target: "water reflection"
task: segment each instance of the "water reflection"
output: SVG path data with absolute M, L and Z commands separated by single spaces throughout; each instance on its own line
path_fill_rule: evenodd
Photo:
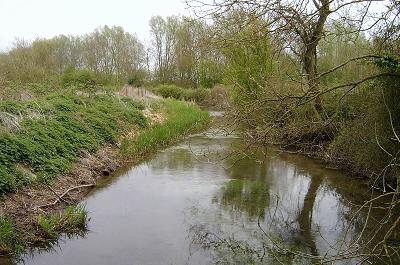
M 259 217 L 263 218 L 265 215 L 265 211 L 269 204 L 269 190 L 265 182 L 252 180 L 235 179 L 229 181 L 222 186 L 221 190 L 221 194 L 214 198 L 214 203 L 220 204 L 223 207 L 233 212 L 239 211 L 241 215 L 242 214 L 246 214 L 250 219 L 258 218 Z
M 360 253 L 368 253 L 369 246 L 380 240 L 379 236 L 370 242 L 367 234 L 359 234 L 367 230 L 374 229 L 384 215 L 383 211 L 363 209 L 357 207 L 371 195 L 367 186 L 358 180 L 352 179 L 335 170 L 326 169 L 321 163 L 296 155 L 282 154 L 274 150 L 245 148 L 241 142 L 230 145 L 232 155 L 225 161 L 225 173 L 230 180 L 224 183 L 213 199 L 213 203 L 218 205 L 215 215 L 233 221 L 217 227 L 201 223 L 201 216 L 197 215 L 194 219 L 197 224 L 192 226 L 192 231 L 195 241 L 214 251 L 215 259 L 219 261 L 223 260 L 229 264 L 247 259 L 247 262 L 267 264 L 279 260 L 289 264 L 302 264 L 338 258 L 334 264 L 355 264 L 361 262 Z M 321 258 L 310 259 L 310 255 Z M 343 259 L 344 256 L 355 257 Z M 289 253 L 299 253 L 293 256 Z M 360 240 L 355 244 L 354 239 Z

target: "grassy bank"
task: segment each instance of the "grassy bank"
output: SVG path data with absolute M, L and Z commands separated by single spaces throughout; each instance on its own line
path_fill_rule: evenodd
M 106 143 L 115 144 L 120 135 L 136 126 L 143 128 L 147 126 L 147 121 L 140 111 L 144 108 L 143 104 L 127 99 L 119 99 L 115 97 L 104 95 L 89 97 L 84 97 L 71 94 L 55 94 L 36 100 L 31 100 L 23 102 L 11 101 L 4 101 L 0 103 L 0 196 L 14 191 L 35 181 L 50 182 L 55 176 L 69 172 L 83 150 L 93 153 Z
M 101 176 L 84 176 L 84 170 L 76 170 L 76 166 L 99 153 L 104 146 L 110 146 L 117 154 L 115 158 L 119 165 L 135 162 L 180 139 L 185 135 L 205 128 L 209 121 L 208 113 L 200 110 L 198 106 L 190 103 L 173 100 L 164 100 L 144 103 L 125 98 L 116 97 L 111 95 L 81 96 L 70 94 L 54 94 L 39 99 L 22 102 L 14 101 L 1 102 L 0 107 L 1 117 L 9 117 L 9 119 L 1 118 L 0 136 L 0 190 L 3 204 L 0 208 L 0 255 L 17 254 L 36 244 L 52 242 L 63 233 L 73 233 L 84 231 L 87 215 L 86 210 L 78 206 L 70 206 L 83 198 L 87 187 L 80 189 L 80 193 L 74 197 L 69 195 L 61 198 L 61 194 L 82 184 L 91 183 Z M 162 117 L 162 122 L 153 120 L 146 110 Z M 83 176 L 68 175 L 74 170 Z M 40 203 L 31 198 L 33 193 L 33 198 L 40 198 Z M 28 206 L 23 202 L 30 200 Z M 110 156 L 106 153 L 107 160 Z M 48 196 L 46 200 L 41 199 Z
M 161 105 L 155 106 L 160 112 L 164 113 L 166 119 L 163 124 L 156 124 L 134 139 L 124 139 L 121 149 L 123 154 L 127 157 L 142 157 L 156 151 L 159 147 L 164 147 L 178 140 L 184 135 L 197 131 L 207 126 L 209 119 L 208 113 L 204 111 L 199 111 L 199 107 L 191 103 L 177 101 L 175 100 L 164 100 Z

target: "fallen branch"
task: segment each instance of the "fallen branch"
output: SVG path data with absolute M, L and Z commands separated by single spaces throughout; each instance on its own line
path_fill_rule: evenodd
M 64 192 L 63 194 L 59 196 L 56 194 L 58 198 L 53 202 L 48 204 L 42 205 L 35 208 L 41 209 L 39 208 L 41 208 L 53 206 L 57 204 L 58 202 L 63 201 L 67 203 L 63 198 L 65 196 L 70 192 L 74 190 L 82 188 L 91 187 L 95 186 L 95 184 L 84 184 L 86 185 L 81 185 L 73 187 Z

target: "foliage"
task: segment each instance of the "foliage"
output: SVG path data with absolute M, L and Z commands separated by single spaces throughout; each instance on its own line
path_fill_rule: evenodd
M 325 27 L 326 32 L 319 42 L 315 60 L 317 64 L 314 70 L 315 78 L 307 79 L 304 58 L 298 58 L 301 44 L 293 42 L 291 52 L 282 45 L 291 40 L 282 40 L 274 33 L 268 33 L 268 24 L 261 18 L 255 17 L 244 8 L 216 16 L 218 32 L 215 43 L 224 43 L 215 47 L 224 55 L 225 63 L 224 82 L 231 87 L 230 93 L 233 100 L 234 116 L 248 133 L 261 142 L 275 143 L 297 148 L 309 153 L 333 160 L 344 167 L 350 168 L 353 172 L 368 176 L 387 175 L 386 183 L 395 184 L 395 178 L 400 172 L 397 166 L 387 166 L 396 164 L 400 148 L 395 133 L 400 131 L 398 64 L 398 38 L 393 37 L 392 30 L 381 38 L 376 36 L 373 43 L 354 25 L 331 20 Z M 375 75 L 383 75 L 372 80 L 365 79 Z M 316 90 L 308 90 L 314 82 Z M 320 95 L 318 91 L 327 91 Z M 233 1 L 228 4 L 236 5 Z
M 159 16 L 155 16 L 150 19 L 150 29 L 152 40 L 151 49 L 154 53 L 154 81 L 159 84 L 169 83 L 178 85 L 186 88 L 202 86 L 210 89 L 214 84 L 218 83 L 222 80 L 223 66 L 223 57 L 219 51 L 210 51 L 207 44 L 211 31 L 211 27 L 201 20 L 195 20 L 185 17 L 180 17 L 172 16 L 165 18 Z
M 154 89 L 155 93 L 156 93 L 165 98 L 171 98 L 179 100 L 193 101 L 198 103 L 200 104 L 205 102 L 210 99 L 210 90 L 205 88 L 189 89 L 182 88 L 175 85 L 159 85 Z
M 39 241 L 43 242 L 49 240 L 54 240 L 58 238 L 61 233 L 72 234 L 80 233 L 86 229 L 87 216 L 87 212 L 83 206 L 75 205 L 77 206 L 68 206 L 66 210 L 64 211 L 47 215 L 40 215 L 37 220 L 37 225 L 39 229 L 31 231 L 23 230 L 17 227 L 13 221 L 9 218 L 4 216 L 0 217 L 0 255 L 5 254 L 20 254 L 32 242 Z
M 21 103 L 6 101 L 0 102 L 0 111 L 12 114 L 13 112 L 22 118 L 19 122 L 20 129 L 14 132 L 3 125 L 0 134 L 0 169 L 1 173 L 0 186 L 0 194 L 11 192 L 32 181 L 18 169 L 17 165 L 24 165 L 41 181 L 49 181 L 57 175 L 68 172 L 71 168 L 73 163 L 78 159 L 82 150 L 93 152 L 106 143 L 116 143 L 120 134 L 136 126 L 146 127 L 146 120 L 139 110 L 143 108 L 143 105 L 126 98 L 122 100 L 109 95 L 98 95 L 89 98 L 72 94 L 59 94 L 55 93 L 41 99 L 28 101 Z
M 144 85 L 145 78 L 146 76 L 146 72 L 144 71 L 136 71 L 136 72 L 131 74 L 127 82 L 130 85 L 136 87 L 140 87 Z
M 208 89 L 202 88 L 199 88 L 195 89 L 187 89 L 183 90 L 182 97 L 187 101 L 193 101 L 199 103 L 201 103 L 205 101 L 209 98 L 210 92 L 210 90 Z
M 65 72 L 71 72 L 74 82 L 78 79 L 80 85 L 83 82 L 85 86 L 92 85 L 89 81 L 93 80 L 93 72 L 98 81 L 102 83 L 111 81 L 118 84 L 128 79 L 131 74 L 144 69 L 145 54 L 144 47 L 137 37 L 126 32 L 120 27 L 115 26 L 111 27 L 105 26 L 97 28 L 94 32 L 80 36 L 66 36 L 62 35 L 49 39 L 38 39 L 30 43 L 25 41 L 17 41 L 9 52 L 0 54 L 0 80 L 28 83 L 40 83 L 50 79 L 56 79 Z M 79 72 L 69 71 L 75 68 Z M 71 81 L 66 77 L 67 81 Z
M 199 82 L 201 87 L 207 88 L 211 88 L 222 81 L 223 77 L 224 69 L 225 66 L 221 63 L 217 61 L 214 59 L 209 59 L 205 58 L 200 62 L 199 71 Z

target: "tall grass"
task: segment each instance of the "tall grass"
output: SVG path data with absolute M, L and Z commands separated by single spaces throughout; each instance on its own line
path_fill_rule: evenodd
M 159 107 L 166 117 L 166 121 L 162 124 L 156 124 L 152 127 L 144 131 L 135 139 L 131 140 L 127 139 L 122 142 L 122 153 L 127 155 L 139 157 L 154 152 L 157 148 L 166 146 L 178 140 L 183 136 L 206 127 L 210 119 L 208 114 L 206 111 L 202 111 L 198 106 L 190 103 L 170 99 L 163 101 Z

